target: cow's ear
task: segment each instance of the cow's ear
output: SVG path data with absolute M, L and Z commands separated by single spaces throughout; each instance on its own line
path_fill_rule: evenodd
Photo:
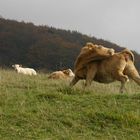
M 21 63 L 19 66 L 22 67 Z

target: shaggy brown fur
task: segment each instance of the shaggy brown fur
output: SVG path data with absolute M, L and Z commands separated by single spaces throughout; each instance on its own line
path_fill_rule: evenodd
M 75 76 L 72 81 L 70 85 L 72 86 L 76 84 L 80 79 L 86 79 L 86 84 L 87 86 L 91 84 L 92 80 L 102 83 L 109 83 L 114 81 L 117 80 L 121 82 L 120 92 L 123 92 L 125 88 L 125 84 L 128 80 L 129 82 L 129 78 L 133 79 L 134 81 L 140 85 L 140 77 L 134 65 L 134 56 L 132 52 L 127 49 L 124 50 L 118 53 L 116 53 L 108 58 L 100 61 L 92 62 L 88 63 L 87 66 L 86 66 L 75 74 Z
M 99 60 L 101 60 L 109 57 L 113 55 L 114 53 L 114 49 L 107 48 L 102 46 L 103 45 L 95 45 L 91 43 L 87 43 L 85 44 L 87 45 L 82 48 L 80 53 L 75 62 L 74 67 L 74 73 L 76 73 L 81 69 L 84 67 L 85 67 L 86 64 L 92 61 Z

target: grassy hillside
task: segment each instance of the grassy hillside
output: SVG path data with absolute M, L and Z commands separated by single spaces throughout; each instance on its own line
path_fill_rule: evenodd
M 40 74 L 36 77 L 20 75 L 16 74 L 14 71 L 4 70 L 0 70 L 0 77 L 1 75 L 0 84 L 0 140 L 139 140 L 140 138 L 140 88 L 135 83 L 131 82 L 127 84 L 128 93 L 122 94 L 118 93 L 119 84 L 118 82 L 108 85 L 93 83 L 91 87 L 87 90 L 83 90 L 82 87 L 83 82 L 81 81 L 75 88 L 71 89 L 68 87 L 69 82 L 48 80 L 47 78 L 47 74 Z

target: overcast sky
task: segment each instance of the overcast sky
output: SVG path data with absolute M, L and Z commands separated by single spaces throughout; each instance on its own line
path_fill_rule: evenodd
M 7 19 L 14 19 L 19 21 L 32 22 L 37 25 L 47 25 L 59 28 L 65 29 L 76 30 L 82 33 L 104 39 L 115 43 L 123 47 L 126 47 L 132 50 L 134 50 L 140 53 L 140 0 L 0 0 L 0 15 Z

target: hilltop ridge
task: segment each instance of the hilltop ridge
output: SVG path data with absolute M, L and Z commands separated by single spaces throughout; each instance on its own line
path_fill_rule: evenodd
M 73 65 L 76 58 L 80 50 L 85 44 L 87 42 L 92 42 L 96 44 L 100 44 L 106 47 L 113 48 L 117 51 L 119 51 L 123 49 L 123 48 L 116 44 L 102 39 L 97 39 L 96 37 L 92 37 L 78 32 L 79 31 L 74 31 L 58 29 L 53 27 L 45 26 L 36 26 L 32 23 L 25 23 L 24 21 L 20 22 L 13 20 L 6 19 L 2 18 L 0 18 L 0 66 L 3 67 L 11 67 L 12 64 L 19 63 L 26 66 L 33 67 L 37 69 L 43 69 L 50 70 L 63 69 L 68 67 L 73 69 Z M 140 64 L 138 63 L 140 60 L 140 55 L 135 52 L 134 53 L 136 62 L 136 66 L 139 70 L 140 68 Z

